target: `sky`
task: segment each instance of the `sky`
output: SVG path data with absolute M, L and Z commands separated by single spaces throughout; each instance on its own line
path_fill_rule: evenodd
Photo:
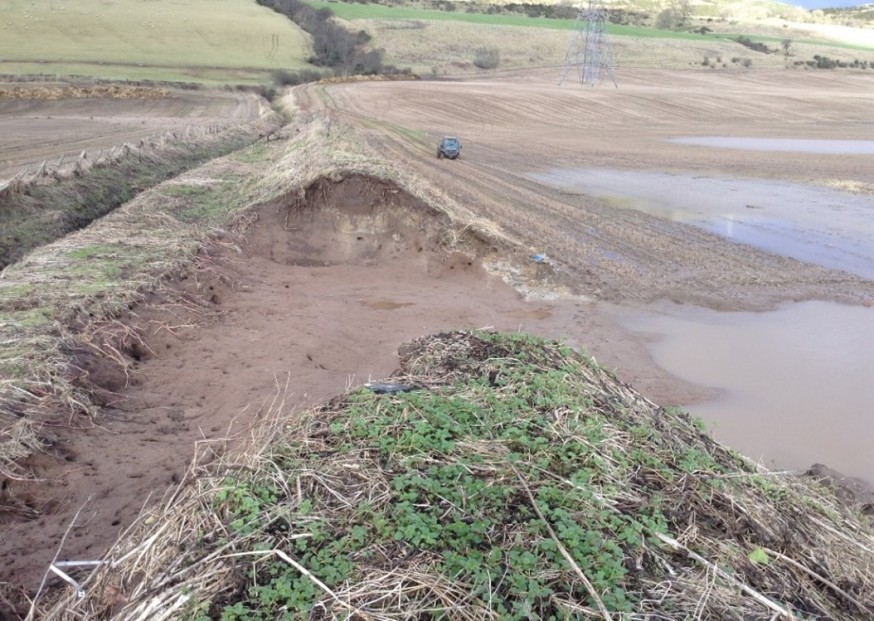
M 874 0 L 781 0 L 787 3 L 809 9 L 848 7 L 857 6 L 874 2 Z

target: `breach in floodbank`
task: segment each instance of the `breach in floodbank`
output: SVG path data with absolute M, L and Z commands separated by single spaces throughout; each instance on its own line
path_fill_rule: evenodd
M 496 251 L 484 238 L 460 224 L 454 224 L 450 217 L 392 182 L 372 176 L 353 173 L 340 173 L 332 177 L 319 178 L 307 187 L 283 196 L 257 208 L 253 213 L 258 222 L 245 232 L 247 247 L 273 261 L 288 265 L 326 266 L 342 264 L 375 265 L 387 260 L 402 259 L 410 270 L 421 269 L 426 272 L 440 268 L 447 260 L 440 252 L 459 253 L 458 260 L 469 264 Z
M 275 359 L 298 354 L 307 370 L 291 356 L 280 367 L 295 370 L 295 385 L 312 394 L 305 371 L 334 386 L 345 382 L 349 361 L 379 361 L 379 373 L 388 372 L 400 323 L 385 322 L 385 312 L 411 305 L 379 287 L 387 281 L 414 291 L 428 282 L 435 301 L 448 285 L 454 299 L 471 298 L 470 287 L 494 303 L 479 260 L 493 254 L 487 234 L 449 216 L 422 185 L 414 187 L 360 170 L 317 168 L 320 174 L 281 184 L 281 192 L 263 193 L 264 176 L 254 173 L 268 161 L 281 159 L 276 169 L 288 173 L 280 155 L 289 147 L 280 140 L 257 144 L 157 187 L 77 233 L 43 247 L 9 268 L 1 285 L 0 327 L 17 346 L 0 354 L 0 405 L 0 461 L 6 481 L 2 493 L 4 531 L 11 534 L 0 547 L 0 581 L 13 580 L 23 591 L 33 594 L 78 506 L 89 498 L 89 516 L 100 528 L 83 527 L 61 547 L 66 559 L 100 556 L 140 511 L 144 499 L 180 478 L 198 440 L 224 436 L 230 422 L 240 415 L 239 399 L 263 400 L 263 380 L 272 387 L 274 378 L 245 360 L 215 361 L 195 376 L 206 360 L 202 351 L 195 351 L 190 365 L 183 356 L 184 343 L 236 338 L 224 351 L 252 350 L 252 333 L 231 332 L 236 320 L 248 328 L 255 325 L 242 315 L 252 290 L 274 275 L 266 294 L 281 294 L 274 304 L 261 297 L 249 307 L 260 322 L 271 310 L 283 316 L 292 305 L 319 303 L 318 325 L 333 326 L 321 298 L 348 300 L 360 308 L 355 317 L 382 324 L 378 330 L 345 318 L 343 327 L 355 333 L 367 329 L 374 338 L 353 343 L 344 334 L 334 350 L 368 351 L 334 361 L 338 369 L 327 369 L 301 346 L 314 329 L 303 320 L 256 330 L 274 343 Z M 204 404 L 201 396 L 214 384 L 218 369 L 225 369 L 227 390 Z M 318 331 L 309 351 L 322 359 L 327 344 Z M 404 339 L 421 333 L 420 320 L 407 320 Z M 340 286 L 368 292 L 351 298 Z M 198 330 L 216 324 L 216 331 L 203 338 Z M 311 278 L 314 269 L 335 285 Z M 161 372 L 169 374 L 177 384 L 161 381 Z M 516 296 L 507 286 L 503 298 Z
M 273 617 L 297 613 L 330 616 L 420 616 L 439 610 L 454 618 L 654 614 L 737 618 L 870 617 L 871 586 L 864 562 L 874 547 L 869 526 L 817 488 L 761 470 L 711 440 L 684 416 L 660 409 L 577 353 L 555 343 L 477 332 L 449 333 L 402 349 L 400 383 L 421 388 L 398 396 L 351 390 L 299 421 L 276 407 L 277 426 L 244 451 L 224 459 L 223 422 L 212 417 L 221 407 L 257 424 L 288 372 L 334 373 L 329 393 L 315 392 L 319 402 L 351 385 L 349 357 L 332 368 L 325 351 L 357 349 L 356 362 L 407 339 L 396 329 L 415 296 L 373 295 L 375 268 L 391 266 L 389 288 L 404 278 L 418 294 L 442 280 L 459 280 L 455 295 L 487 298 L 488 323 L 500 313 L 485 280 L 457 279 L 467 267 L 457 248 L 514 253 L 500 218 L 476 220 L 481 205 L 455 186 L 444 192 L 385 159 L 338 116 L 337 122 L 301 126 L 154 189 L 94 225 L 34 253 L 5 272 L 0 337 L 16 346 L 0 352 L 0 424 L 42 414 L 64 422 L 98 421 L 86 450 L 58 452 L 65 478 L 100 479 L 96 503 L 61 549 L 67 560 L 101 560 L 97 568 L 69 572 L 86 594 L 81 601 L 59 577 L 35 607 L 49 618 L 178 616 Z M 42 504 L 11 528 L 5 522 L 1 565 L 5 571 L 25 553 L 37 585 L 75 515 L 78 498 L 64 486 L 64 504 Z M 88 384 L 98 375 L 70 355 L 78 346 L 119 365 L 121 385 L 101 393 Z M 149 492 L 173 484 L 170 501 L 150 512 L 108 553 L 106 542 L 133 521 Z M 459 325 L 463 314 L 449 315 L 438 290 L 434 314 L 415 316 L 415 336 L 434 331 L 435 318 Z M 174 274 L 170 319 L 149 314 L 146 302 Z M 191 472 L 173 470 L 195 442 L 213 463 L 199 460 Z M 325 296 L 325 283 L 339 269 L 356 278 Z M 383 311 L 361 330 L 348 322 L 368 310 Z M 102 462 L 90 448 L 114 447 L 113 460 Z M 140 381 L 147 363 L 156 383 L 149 393 Z M 129 321 L 137 317 L 150 327 L 149 339 Z M 364 343 L 376 326 L 386 331 Z M 525 259 L 535 273 L 545 265 Z

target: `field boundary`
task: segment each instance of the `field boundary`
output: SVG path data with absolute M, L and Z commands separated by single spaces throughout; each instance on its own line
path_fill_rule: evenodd
M 82 176 L 97 167 L 116 164 L 129 157 L 143 158 L 156 155 L 161 149 L 175 143 L 186 142 L 208 136 L 216 135 L 246 122 L 242 121 L 238 123 L 226 122 L 218 122 L 207 125 L 189 125 L 183 130 L 169 130 L 154 134 L 134 142 L 126 142 L 106 148 L 82 150 L 78 157 L 59 156 L 58 161 L 46 159 L 39 164 L 22 166 L 18 173 L 6 180 L 0 180 L 0 199 L 4 198 L 4 191 L 8 194 L 23 193 L 41 181 L 50 178 L 57 181 Z

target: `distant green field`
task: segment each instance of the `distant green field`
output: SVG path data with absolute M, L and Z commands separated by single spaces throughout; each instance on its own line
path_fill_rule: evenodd
M 118 78 L 220 82 L 262 81 L 270 70 L 301 68 L 309 54 L 308 39 L 298 27 L 285 17 L 249 0 L 25 0 L 1 0 L 0 6 L 0 73 L 44 73 L 89 75 Z
M 309 0 L 307 3 L 316 8 L 327 8 L 333 11 L 336 16 L 346 20 L 367 19 L 390 19 L 458 21 L 481 24 L 494 25 L 537 27 L 564 30 L 572 30 L 576 22 L 571 19 L 552 19 L 540 17 L 529 17 L 522 15 L 495 15 L 457 11 L 428 10 L 409 7 L 389 7 L 380 5 L 339 2 L 330 2 L 322 0 Z M 609 34 L 653 38 L 690 39 L 701 40 L 701 35 L 691 33 L 660 30 L 652 28 L 607 24 Z

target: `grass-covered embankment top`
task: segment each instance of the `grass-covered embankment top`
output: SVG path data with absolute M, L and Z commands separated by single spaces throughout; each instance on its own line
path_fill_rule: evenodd
M 420 387 L 409 393 L 377 395 L 361 387 L 293 421 L 283 421 L 261 449 L 194 471 L 186 486 L 110 556 L 135 559 L 94 575 L 85 600 L 66 602 L 68 615 L 95 609 L 108 593 L 123 591 L 127 597 L 112 618 L 136 618 L 141 611 L 185 610 L 190 618 L 236 620 L 287 618 L 428 619 L 480 619 L 645 618 L 776 619 L 870 619 L 874 613 L 870 563 L 874 542 L 870 529 L 797 480 L 763 471 L 714 441 L 686 414 L 660 409 L 571 348 L 522 335 L 457 332 L 422 339 L 401 349 L 402 369 L 396 380 Z

